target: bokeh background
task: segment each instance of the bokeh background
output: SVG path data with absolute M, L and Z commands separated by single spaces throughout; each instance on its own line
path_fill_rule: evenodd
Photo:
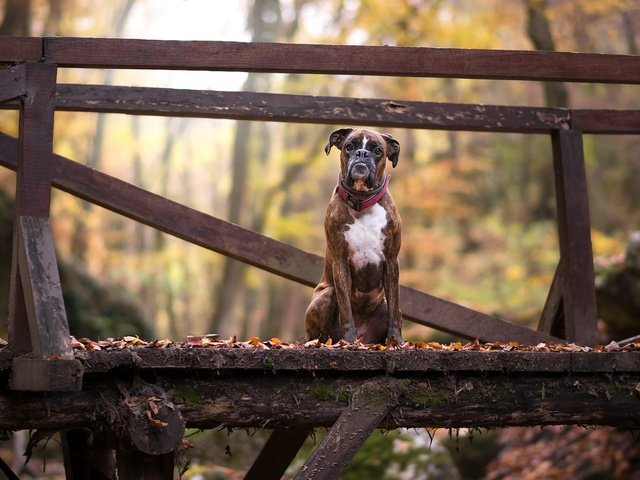
M 0 0 L 0 35 L 111 37 L 184 40 L 210 40 L 544 50 L 637 54 L 640 47 L 640 6 L 633 0 L 243 0 L 236 2 L 209 0 Z M 388 129 L 401 143 L 400 161 L 390 186 L 404 221 L 401 276 L 402 284 L 535 328 L 558 261 L 558 251 L 550 137 L 530 135 Z M 320 255 L 324 252 L 323 214 L 335 183 L 338 155 L 324 156 L 323 147 L 333 126 L 57 112 L 55 122 L 55 152 L 172 199 Z M 137 334 L 148 340 L 165 337 L 179 342 L 190 334 L 218 333 L 225 337 L 300 340 L 304 334 L 303 315 L 312 291 L 148 228 L 59 191 L 53 191 L 51 215 L 72 334 L 97 338 Z M 236 91 L 241 90 L 445 102 L 613 109 L 640 108 L 639 87 L 626 85 L 544 83 L 538 82 L 211 72 L 60 69 L 58 81 Z M 624 270 L 624 254 L 629 236 L 640 227 L 640 138 L 632 136 L 584 136 L 594 251 L 599 282 L 617 293 L 621 287 L 611 278 Z M 0 168 L 0 318 L 6 318 L 15 173 Z M 602 301 L 602 341 L 637 335 L 640 316 L 626 312 L 607 315 Z M 438 470 L 398 478 L 478 478 L 484 467 L 463 474 L 446 456 L 447 475 Z M 430 436 L 381 438 L 385 451 L 409 452 L 419 437 L 428 447 Z M 405 338 L 411 340 L 444 339 L 438 332 L 405 322 Z M 17 113 L 0 110 L 0 130 L 17 136 Z M 259 434 L 237 441 L 244 447 L 262 441 Z M 213 460 L 203 451 L 203 462 L 225 463 L 230 458 Z M 229 465 L 242 470 L 236 456 Z M 4 321 L 0 326 L 0 336 L 7 334 Z

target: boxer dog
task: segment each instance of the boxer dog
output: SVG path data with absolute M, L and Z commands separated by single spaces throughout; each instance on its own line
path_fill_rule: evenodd
M 399 272 L 398 255 L 401 243 L 401 219 L 388 188 L 389 177 L 385 172 L 386 159 L 390 161 L 393 167 L 397 165 L 400 147 L 398 142 L 390 135 L 362 129 L 344 128 L 331 132 L 325 151 L 328 156 L 333 145 L 340 150 L 340 173 L 337 186 L 327 208 L 324 224 L 327 244 L 322 277 L 314 292 L 305 315 L 306 335 L 308 339 L 358 341 L 365 343 L 402 343 L 399 297 Z

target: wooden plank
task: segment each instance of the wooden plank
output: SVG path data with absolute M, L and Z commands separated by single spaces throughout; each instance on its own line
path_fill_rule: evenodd
M 561 130 L 552 134 L 558 226 L 561 260 L 565 268 L 566 282 L 563 300 L 565 332 L 567 340 L 586 345 L 596 344 L 597 339 L 597 319 L 593 259 L 591 243 L 587 188 L 585 168 L 582 145 L 582 133 L 575 130 Z
M 42 60 L 43 48 L 43 38 L 10 36 L 0 36 L 0 62 L 38 62 Z
M 564 320 L 564 313 L 563 298 L 565 294 L 567 281 L 564 263 L 560 261 L 556 269 L 544 307 L 539 321 L 538 330 L 539 331 L 553 335 L 559 338 L 566 338 Z
M 374 46 L 328 45 L 226 42 L 77 38 L 44 38 L 44 60 L 65 67 L 168 69 L 293 73 L 469 78 L 626 83 L 640 84 L 640 56 L 560 52 Z
M 468 350 L 454 351 L 404 348 L 390 351 L 360 350 L 353 348 L 300 348 L 264 350 L 241 348 L 184 348 L 138 348 L 132 351 L 128 349 L 120 351 L 93 351 L 77 352 L 75 356 L 83 362 L 86 374 L 98 374 L 123 369 L 129 369 L 174 371 L 184 369 L 196 371 L 217 371 L 235 374 L 242 372 L 343 372 L 354 373 L 373 372 L 412 373 L 477 371 L 498 373 L 509 372 L 545 372 L 566 373 L 575 370 L 578 364 L 583 365 L 587 372 L 595 373 L 626 372 L 640 373 L 640 352 L 578 352 L 478 351 Z
M 291 463 L 313 429 L 303 427 L 302 428 L 280 429 L 273 430 L 266 443 L 245 476 L 245 480 L 278 480 L 282 478 L 286 470 Z
M 42 359 L 73 359 L 69 330 L 61 287 L 51 229 L 48 218 L 18 216 L 17 225 L 19 232 L 18 261 L 34 357 Z
M 373 431 L 389 413 L 395 405 L 394 388 L 387 388 L 386 381 L 379 383 L 366 383 L 353 391 L 347 407 L 327 433 L 325 437 L 298 472 L 294 478 L 298 480 L 328 480 L 337 479 Z
M 55 154 L 51 161 L 54 171 L 52 183 L 62 190 L 177 237 L 302 284 L 314 287 L 319 280 L 323 263 L 323 258 L 172 201 Z M 553 337 L 470 309 L 406 287 L 401 287 L 401 307 L 404 318 L 468 338 L 492 341 L 518 341 L 524 343 L 548 342 L 558 340 Z M 0 133 L 0 164 L 14 169 L 15 141 L 11 137 Z
M 20 64 L 4 69 L 0 69 L 0 103 L 2 103 L 26 95 L 26 68 L 24 64 Z
M 556 108 L 520 107 L 387 100 L 246 92 L 230 92 L 137 87 L 62 84 L 57 87 L 56 100 L 56 109 L 63 111 L 85 111 L 111 113 L 222 118 L 241 120 L 318 123 L 335 125 L 340 123 L 391 127 L 457 130 L 542 133 L 568 127 L 569 110 Z
M 12 390 L 21 391 L 46 392 L 61 391 L 76 391 L 81 390 L 82 386 L 83 370 L 82 364 L 76 359 L 36 359 L 25 357 L 17 357 L 13 359 L 9 385 Z
M 51 170 L 50 160 L 53 146 L 53 124 L 56 76 L 57 71 L 54 65 L 36 64 L 27 64 L 25 68 L 27 95 L 22 101 L 21 106 L 19 147 L 15 153 L 17 160 L 17 171 L 15 216 L 34 216 L 47 217 L 49 213 Z M 12 265 L 9 300 L 9 340 L 16 353 L 30 353 L 32 348 L 23 288 L 23 283 L 18 266 L 19 228 L 16 221 L 14 227 Z
M 585 133 L 627 134 L 636 134 L 640 133 L 640 110 L 580 109 L 573 109 L 571 112 L 571 125 L 573 129 L 579 130 Z
M 372 399 L 381 390 L 397 396 L 397 411 L 403 415 L 387 415 L 380 428 L 421 427 L 491 427 L 566 424 L 636 427 L 640 418 L 636 388 L 640 381 L 640 372 L 620 372 L 612 365 L 609 372 L 533 372 L 508 371 L 497 373 L 475 371 L 427 372 L 364 372 L 341 375 L 335 371 L 251 371 L 234 374 L 225 370 L 207 372 L 184 369 L 178 374 L 173 370 L 155 369 L 153 373 L 156 384 L 172 395 L 172 400 L 189 428 L 217 428 L 221 425 L 232 428 L 295 428 L 332 426 L 344 411 L 353 393 L 364 385 L 379 384 L 380 390 L 372 392 Z M 40 393 L 0 390 L 0 427 L 7 430 L 84 428 L 106 430 L 111 428 L 122 434 L 122 420 L 126 417 L 117 382 L 132 384 L 135 369 L 92 375 L 85 383 L 81 391 Z

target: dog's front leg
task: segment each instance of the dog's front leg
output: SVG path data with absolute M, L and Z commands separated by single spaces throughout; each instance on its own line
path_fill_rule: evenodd
M 401 328 L 401 315 L 399 299 L 399 263 L 397 258 L 390 258 L 385 261 L 383 280 L 388 309 L 388 328 L 387 339 L 391 338 L 399 344 L 403 343 Z
M 345 341 L 352 342 L 356 340 L 356 331 L 351 304 L 351 277 L 347 261 L 336 260 L 333 265 L 333 278 L 336 291 L 337 303 L 339 314 L 339 320 L 340 326 L 343 332 L 343 338 Z

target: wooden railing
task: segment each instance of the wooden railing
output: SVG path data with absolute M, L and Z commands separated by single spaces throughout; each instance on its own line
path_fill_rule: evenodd
M 561 258 L 537 332 L 406 287 L 400 291 L 404 318 L 465 337 L 483 340 L 515 340 L 527 343 L 552 340 L 550 335 L 585 344 L 594 344 L 596 315 L 587 194 L 581 133 L 640 133 L 640 112 L 634 111 L 573 110 L 554 108 L 495 106 L 260 93 L 203 91 L 98 85 L 56 84 L 58 67 L 174 69 L 473 78 L 640 83 L 640 60 L 634 56 L 540 52 L 344 46 L 60 38 L 0 38 L 0 62 L 16 64 L 0 72 L 1 98 L 6 108 L 21 108 L 21 138 L 0 137 L 0 163 L 19 172 L 16 196 L 18 225 L 11 299 L 10 329 L 13 348 L 20 352 L 36 351 L 40 357 L 68 354 L 63 303 L 53 319 L 40 305 L 37 293 L 41 287 L 33 288 L 25 304 L 23 286 L 36 278 L 28 270 L 29 258 L 41 250 L 28 251 L 28 245 L 48 246 L 51 242 L 47 229 L 50 190 L 53 186 L 181 238 L 306 285 L 314 285 L 320 276 L 321 258 L 233 224 L 181 205 L 52 153 L 53 111 L 62 110 L 332 124 L 350 124 L 427 129 L 536 133 L 549 133 L 552 142 Z M 58 347 L 44 348 L 51 339 L 38 332 L 41 328 L 49 332 L 60 329 L 62 333 Z M 27 225 L 20 217 L 38 218 Z M 51 285 L 60 303 L 62 295 Z M 47 278 L 57 278 L 53 270 Z M 20 262 L 23 249 L 26 262 Z

